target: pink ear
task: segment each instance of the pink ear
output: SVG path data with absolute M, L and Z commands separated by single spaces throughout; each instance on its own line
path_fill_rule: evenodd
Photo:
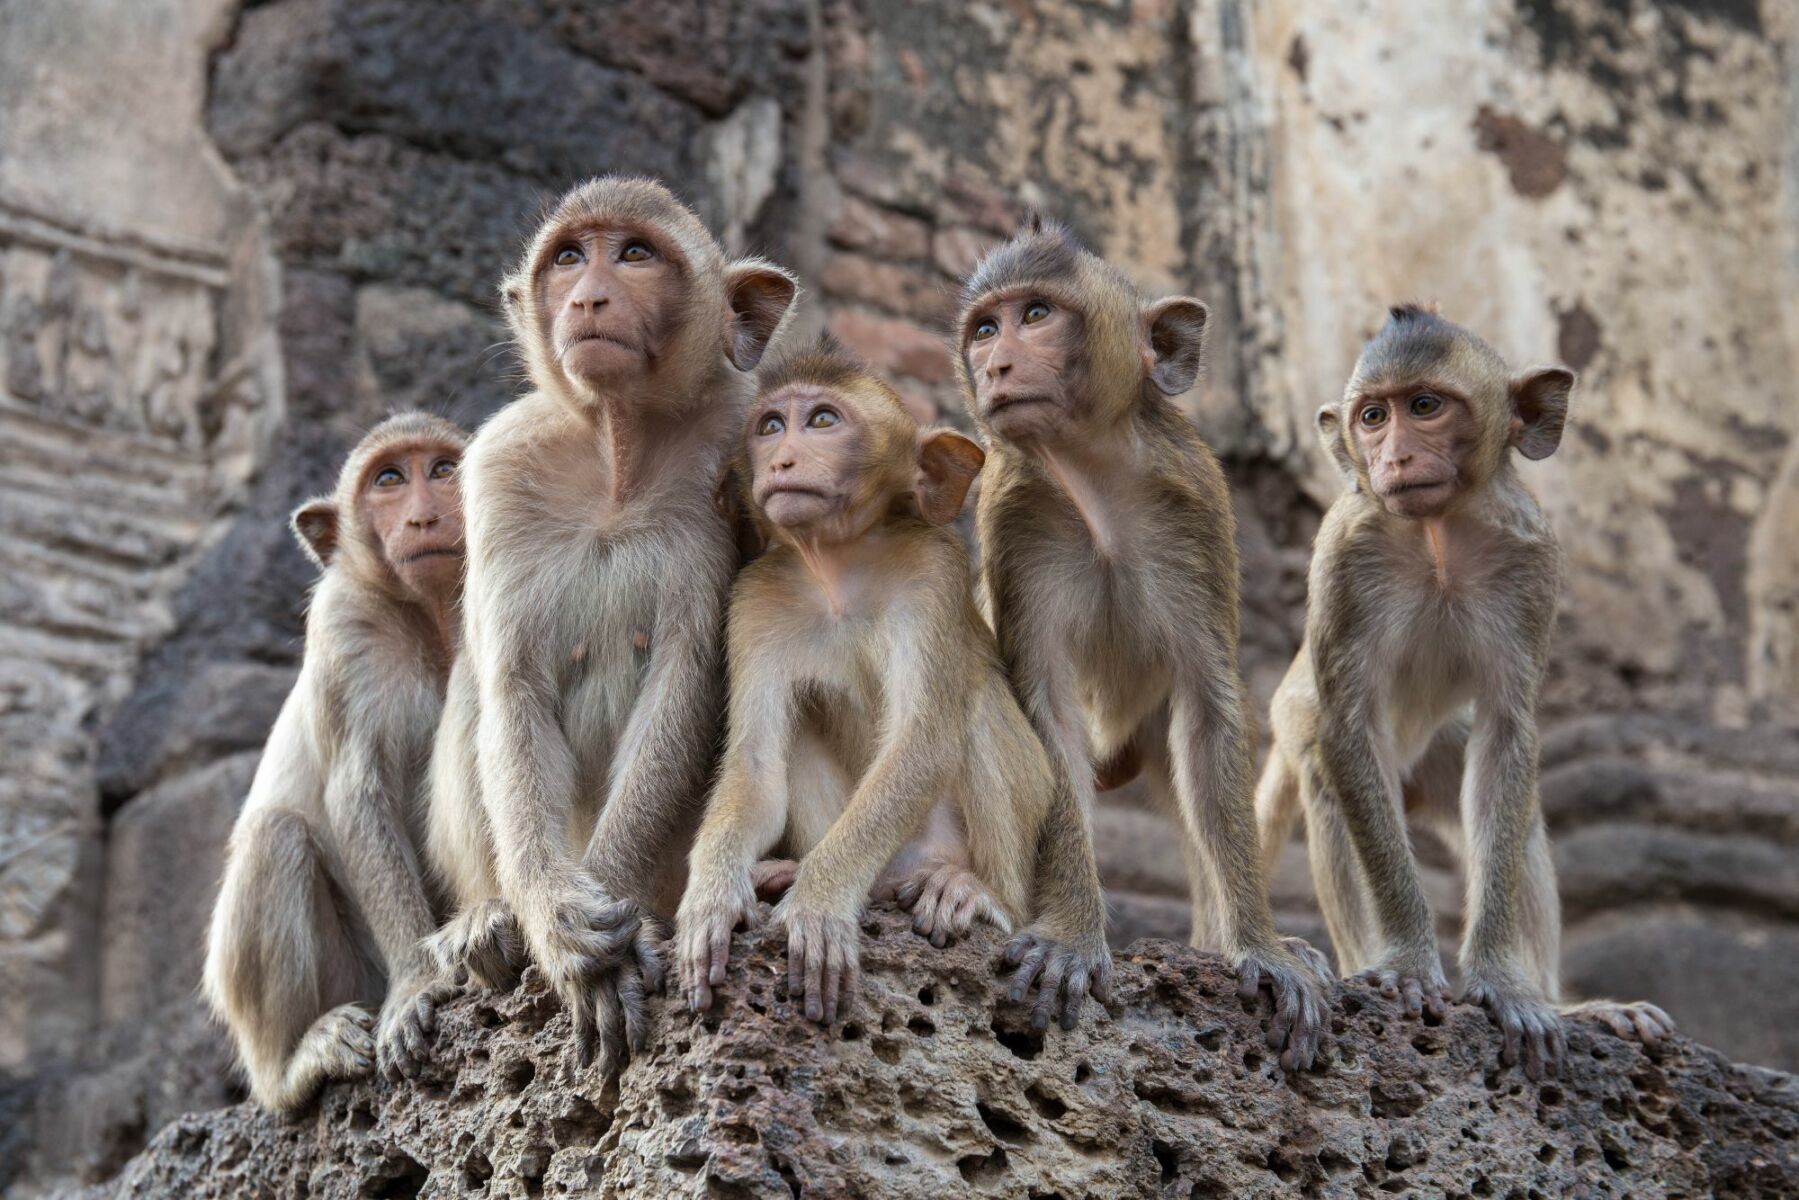
M 746 260 L 732 264 L 726 271 L 725 280 L 727 297 L 733 316 L 726 343 L 727 356 L 738 370 L 748 372 L 756 367 L 785 317 L 798 291 L 797 282 L 781 268 L 760 260 Z
M 317 498 L 304 504 L 292 514 L 291 525 L 304 550 L 322 568 L 330 565 L 338 546 L 338 512 L 335 502 L 328 498 Z
M 984 464 L 985 454 L 979 445 L 962 435 L 949 430 L 933 430 L 921 433 L 918 453 L 919 467 L 915 490 L 920 515 L 928 523 L 941 526 L 951 523 L 960 511 L 970 486 Z
M 1559 446 L 1565 423 L 1570 393 L 1575 381 L 1574 373 L 1562 368 L 1543 368 L 1524 373 L 1513 380 L 1509 388 L 1513 411 L 1512 443 L 1527 459 L 1538 460 L 1551 456 Z

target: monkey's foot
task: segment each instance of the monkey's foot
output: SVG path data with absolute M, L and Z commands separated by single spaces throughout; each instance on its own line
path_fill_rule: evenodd
M 1623 1002 L 1604 1000 L 1593 1000 L 1566 1006 L 1561 1009 L 1562 1016 L 1591 1016 L 1620 1037 L 1652 1046 L 1676 1032 L 1676 1022 L 1663 1010 L 1650 1002 Z
M 676 917 L 675 968 L 677 984 L 691 1012 L 705 1012 L 712 1006 L 712 989 L 725 981 L 732 933 L 739 927 L 753 929 L 762 922 L 755 898 L 756 872 L 753 868 L 750 887 L 735 894 L 701 900 L 698 890 L 690 888 Z M 759 863 L 757 869 L 779 863 Z
M 896 902 L 913 913 L 913 932 L 929 939 L 933 946 L 943 948 L 954 938 L 967 937 L 977 919 L 992 925 L 1005 933 L 1011 933 L 1011 922 L 991 890 L 972 871 L 961 865 L 928 860 L 898 884 L 895 893 Z
M 276 1104 L 271 1107 L 288 1108 L 305 1102 L 327 1080 L 352 1080 L 368 1075 L 375 1068 L 376 1044 L 372 1034 L 376 1019 L 365 1007 L 351 1003 L 329 1010 L 316 1019 L 303 1035 L 289 1060 L 285 1076 L 285 1104 Z
M 511 990 L 528 960 L 522 933 L 513 910 L 503 899 L 490 898 L 465 909 L 423 943 L 425 950 L 445 979 L 464 980 L 490 990 Z
M 1288 936 L 1280 939 L 1282 945 L 1297 957 L 1323 981 L 1328 981 L 1336 977 L 1326 956 L 1303 938 Z
M 1565 1036 L 1557 1010 L 1533 988 L 1488 977 L 1474 971 L 1468 971 L 1461 1001 L 1482 1006 L 1491 1021 L 1502 1033 L 1501 1063 L 1508 1066 L 1522 1062 L 1527 1077 L 1536 1080 L 1557 1074 L 1565 1053 Z
M 1451 998 L 1451 990 L 1440 966 L 1434 960 L 1434 949 L 1431 962 L 1408 963 L 1401 959 L 1391 959 L 1357 973 L 1354 979 L 1376 988 L 1388 999 L 1399 999 L 1405 1015 L 1416 1018 L 1428 1015 L 1433 1022 L 1439 1022 L 1446 1017 Z
M 572 1067 L 580 1071 L 597 1061 L 602 1077 L 615 1075 L 633 1053 L 648 1044 L 647 994 L 662 987 L 664 975 L 661 946 L 665 936 L 660 924 L 635 901 L 611 896 L 590 875 L 569 882 L 535 912 L 536 919 L 525 927 L 534 958 L 569 1013 L 573 1024 Z
M 797 875 L 798 862 L 792 859 L 770 859 L 757 862 L 751 869 L 752 887 L 756 898 L 773 903 L 781 899 L 791 887 Z
M 802 999 L 806 1018 L 829 1025 L 836 1022 L 839 1008 L 848 1009 L 860 986 L 859 944 L 860 932 L 855 917 L 795 904 L 796 893 L 792 892 L 773 911 L 772 922 L 786 930 L 789 962 L 788 993 L 790 1000 Z
M 428 1059 L 436 1024 L 436 1007 L 455 996 L 462 989 L 448 979 L 427 974 L 395 980 L 381 1011 L 376 1038 L 377 1063 L 384 1077 L 393 1082 L 416 1077 Z
M 1077 1024 L 1083 1000 L 1089 993 L 1102 1004 L 1109 998 L 1112 967 L 1111 953 L 1102 933 L 1063 937 L 1037 924 L 1019 933 L 1006 947 L 1004 958 L 1007 965 L 1015 967 L 1006 994 L 1013 1003 L 1024 1003 L 1033 983 L 1039 988 L 1031 1007 L 1031 1022 L 1035 1029 L 1044 1029 L 1055 1016 L 1064 1030 L 1072 1030 Z
M 1329 976 L 1328 968 L 1321 973 L 1322 956 L 1300 938 L 1284 938 L 1271 950 L 1249 952 L 1238 962 L 1239 998 L 1249 1003 L 1265 987 L 1270 993 L 1274 1007 L 1267 1026 L 1267 1045 L 1278 1052 L 1281 1065 L 1288 1072 L 1307 1071 L 1313 1064 L 1329 1020 L 1329 1006 L 1324 982 Z

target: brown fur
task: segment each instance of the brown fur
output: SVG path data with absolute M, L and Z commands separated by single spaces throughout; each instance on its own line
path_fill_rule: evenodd
M 363 490 L 372 467 L 407 446 L 427 445 L 459 456 L 467 435 L 443 420 L 416 413 L 394 417 L 373 430 L 348 458 L 333 496 L 304 504 L 295 515 L 296 533 L 323 570 L 306 615 L 306 650 L 298 680 L 279 714 L 230 842 L 225 874 L 210 931 L 203 987 L 213 1009 L 231 1030 L 257 1102 L 283 1112 L 302 1106 L 325 1080 L 365 1074 L 378 1063 L 391 1074 L 411 1073 L 423 1056 L 438 992 L 418 942 L 435 928 L 437 915 L 420 865 L 426 766 L 453 647 L 442 638 L 441 610 L 454 602 L 454 594 L 422 599 L 406 590 L 362 514 Z M 378 1025 L 368 1007 L 383 998 Z

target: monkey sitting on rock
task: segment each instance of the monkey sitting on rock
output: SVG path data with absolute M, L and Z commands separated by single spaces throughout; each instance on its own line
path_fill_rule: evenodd
M 1511 452 L 1542 460 L 1559 447 L 1574 375 L 1561 367 L 1513 373 L 1484 340 L 1422 308 L 1401 305 L 1362 352 L 1341 401 L 1318 411 L 1318 432 L 1351 489 L 1331 505 L 1314 543 L 1303 645 L 1271 705 L 1274 743 L 1256 798 L 1263 854 L 1270 865 L 1303 808 L 1316 891 L 1341 968 L 1400 998 L 1407 1014 L 1441 1016 L 1451 996 L 1404 823 L 1405 813 L 1442 835 L 1467 866 L 1465 928 L 1460 955 L 1463 1000 L 1483 1006 L 1503 1034 L 1502 1060 L 1536 1077 L 1556 1072 L 1565 1044 L 1558 1012 L 1560 917 L 1555 875 L 1539 798 L 1536 708 L 1555 618 L 1561 556 L 1548 522 L 1515 470 Z M 1619 1034 L 1652 1043 L 1673 1030 L 1673 1021 L 1654 1004 L 1582 1004 Z
M 792 879 L 772 918 L 788 935 L 790 993 L 811 1020 L 833 1023 L 857 992 L 859 916 L 884 871 L 916 913 L 915 927 L 941 945 L 947 933 L 964 934 L 977 917 L 1006 930 L 1026 917 L 1039 828 L 1051 790 L 1048 763 L 1001 670 L 991 634 L 975 607 L 968 550 L 949 528 L 985 458 L 977 444 L 951 430 L 920 430 L 895 392 L 828 342 L 776 365 L 765 375 L 749 419 L 747 470 L 755 513 L 774 543 L 740 573 L 728 617 L 729 731 L 722 772 L 692 851 L 688 886 L 677 917 L 676 958 L 679 986 L 693 1011 L 706 1010 L 725 974 L 732 930 L 757 921 L 758 859 L 776 849 L 798 864 L 775 872 Z
M 299 1108 L 328 1080 L 358 1077 L 379 1066 L 390 1079 L 413 1074 L 425 1053 L 436 1006 L 445 994 L 420 943 L 438 923 L 422 864 L 426 769 L 457 639 L 454 609 L 462 584 L 463 537 L 457 471 L 467 435 L 451 423 L 419 412 L 390 417 L 370 432 L 347 458 L 334 493 L 301 506 L 293 515 L 294 532 L 324 572 L 309 603 L 302 670 L 273 727 L 245 804 L 230 838 L 226 869 L 211 925 L 204 977 L 204 993 L 233 1036 L 255 1100 L 276 1112 Z

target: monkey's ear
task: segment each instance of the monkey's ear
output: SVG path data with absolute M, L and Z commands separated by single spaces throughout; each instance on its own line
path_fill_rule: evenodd
M 1209 310 L 1205 304 L 1190 297 L 1177 296 L 1165 298 L 1146 307 L 1144 311 L 1144 323 L 1150 354 L 1148 373 L 1151 382 L 1165 395 L 1176 396 L 1190 389 L 1197 380 L 1202 363 Z
M 291 525 L 302 547 L 321 569 L 329 566 L 338 547 L 338 511 L 335 502 L 329 498 L 322 497 L 311 500 L 297 508 L 291 518 Z
M 1558 448 L 1564 429 L 1570 393 L 1575 381 L 1574 373 L 1563 368 L 1540 368 L 1522 374 L 1512 380 L 1509 389 L 1513 412 L 1510 437 L 1511 444 L 1528 459 L 1539 460 L 1550 456 Z
M 925 431 L 919 435 L 918 471 L 914 489 L 920 516 L 930 524 L 941 526 L 951 523 L 960 511 L 970 487 L 984 464 L 985 454 L 979 445 L 959 433 L 942 429 Z
M 1340 423 L 1339 411 L 1335 405 L 1325 405 L 1319 409 L 1316 415 L 1316 425 L 1321 442 L 1329 452 L 1334 463 L 1343 477 L 1354 487 L 1357 483 L 1357 476 L 1354 462 L 1344 438 Z
M 733 316 L 727 339 L 727 356 L 738 370 L 748 372 L 757 366 L 795 299 L 799 285 L 792 276 L 772 264 L 758 260 L 748 260 L 730 264 L 725 273 L 726 294 Z

